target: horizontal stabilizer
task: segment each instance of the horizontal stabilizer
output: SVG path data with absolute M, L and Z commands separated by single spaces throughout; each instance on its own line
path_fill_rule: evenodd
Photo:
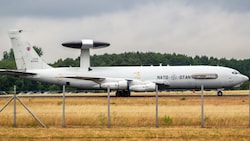
M 37 74 L 35 73 L 26 72 L 15 70 L 10 70 L 4 69 L 0 69 L 0 75 L 5 75 L 20 76 L 32 76 Z

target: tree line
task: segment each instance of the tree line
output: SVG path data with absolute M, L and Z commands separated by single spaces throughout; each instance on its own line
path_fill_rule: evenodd
M 174 54 L 167 53 L 163 53 L 145 52 L 147 53 L 139 52 L 126 52 L 119 54 L 111 54 L 95 55 L 91 56 L 91 66 L 147 66 L 152 65 L 156 66 L 160 65 L 164 66 L 171 65 L 169 66 L 192 65 L 202 65 L 223 66 L 233 68 L 238 70 L 245 75 L 250 76 L 250 59 L 246 59 L 242 60 L 221 58 L 219 59 L 214 57 L 200 56 L 191 57 L 186 55 L 173 53 Z M 13 91 L 13 86 L 16 85 L 19 91 L 61 91 L 61 86 L 54 85 L 40 82 L 33 81 L 25 79 L 13 77 L 12 76 L 2 75 L 0 78 L 0 91 Z M 13 50 L 11 49 L 8 53 L 6 50 L 3 54 L 3 58 L 0 62 L 0 69 L 16 69 Z M 79 67 L 80 61 L 80 57 L 76 57 L 78 58 L 72 59 L 73 58 L 60 59 L 50 65 L 54 67 Z M 43 54 L 42 49 L 38 47 L 34 47 L 40 56 Z M 250 83 L 248 82 L 237 89 L 247 89 Z M 67 88 L 70 90 L 76 90 L 78 89 L 72 88 Z

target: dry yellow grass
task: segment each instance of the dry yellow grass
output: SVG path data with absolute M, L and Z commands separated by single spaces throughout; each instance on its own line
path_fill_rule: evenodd
M 60 140 L 64 139 L 71 140 L 77 140 L 81 139 L 86 140 L 143 140 L 147 139 L 152 140 L 202 140 L 250 140 L 248 125 L 248 96 L 238 97 L 205 97 L 205 125 L 206 129 L 201 129 L 201 111 L 200 104 L 201 102 L 199 97 L 186 97 L 159 97 L 159 129 L 155 128 L 155 97 L 121 98 L 111 97 L 111 129 L 107 128 L 107 98 L 103 97 L 79 98 L 66 98 L 66 129 L 61 129 L 62 103 L 62 98 L 20 98 L 50 129 L 42 129 L 39 125 L 20 104 L 17 104 L 17 129 L 12 128 L 13 122 L 13 104 L 11 103 L 5 110 L 0 113 L 0 140 L 27 139 L 33 139 L 40 140 L 51 139 Z M 0 105 L 2 105 L 8 100 L 5 98 L 0 98 Z
M 111 100 L 111 124 L 115 127 L 154 127 L 155 123 L 155 98 L 151 97 L 143 98 L 117 98 L 113 97 Z M 205 110 L 206 126 L 210 127 L 211 126 L 219 127 L 224 126 L 228 127 L 235 126 L 241 126 L 243 127 L 248 125 L 248 96 L 243 97 L 209 97 L 205 98 Z M 159 125 L 164 127 L 175 126 L 199 126 L 201 117 L 200 98 L 191 98 L 187 97 L 179 98 L 159 98 Z M 66 98 L 66 125 L 69 127 L 80 126 L 85 126 L 106 127 L 107 123 L 107 98 L 97 98 Z M 48 127 L 61 127 L 62 106 L 61 98 L 23 98 L 22 100 Z M 19 127 L 39 127 L 39 125 L 19 103 L 17 106 L 17 122 Z M 13 120 L 13 104 L 10 104 L 5 110 L 0 113 L 0 124 L 4 127 L 11 127 Z M 1 99 L 0 104 L 3 105 L 6 101 L 6 99 Z
M 188 140 L 207 141 L 233 141 L 237 140 L 244 141 L 249 141 L 250 137 L 249 133 L 250 130 L 245 128 L 244 129 L 234 128 L 236 129 L 226 128 L 221 129 L 215 128 L 206 129 L 196 128 L 192 128 L 194 127 L 188 128 L 184 127 L 178 128 L 174 127 L 174 128 L 117 128 L 66 128 L 65 129 L 59 128 L 51 128 L 47 129 L 37 128 L 24 128 L 26 129 L 18 128 L 17 129 L 11 128 L 4 128 L 0 129 L 0 140 L 34 140 L 38 141 L 51 140 L 72 140 L 70 141 L 79 140 L 130 140 L 134 141 L 155 140 L 167 140 L 169 141 L 173 140 L 184 141 Z

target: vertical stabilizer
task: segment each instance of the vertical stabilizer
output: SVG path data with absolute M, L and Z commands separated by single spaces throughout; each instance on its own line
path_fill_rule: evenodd
M 10 38 L 12 46 L 14 53 L 15 60 L 16 64 L 18 70 L 22 70 L 39 69 L 43 69 L 50 68 L 52 67 L 45 63 L 35 51 L 32 46 L 28 42 L 24 42 L 21 37 L 22 31 L 23 30 L 10 30 L 9 33 Z

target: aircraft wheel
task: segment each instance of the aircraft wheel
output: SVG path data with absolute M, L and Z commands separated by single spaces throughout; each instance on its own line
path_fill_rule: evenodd
M 125 95 L 126 97 L 130 97 L 130 91 L 125 91 Z
M 117 91 L 116 93 L 116 97 L 121 97 L 122 96 L 122 92 L 121 91 Z
M 130 95 L 130 91 L 117 91 L 116 93 L 116 97 L 129 97 Z
M 223 94 L 223 92 L 222 91 L 218 91 L 217 94 L 217 96 L 222 96 Z

